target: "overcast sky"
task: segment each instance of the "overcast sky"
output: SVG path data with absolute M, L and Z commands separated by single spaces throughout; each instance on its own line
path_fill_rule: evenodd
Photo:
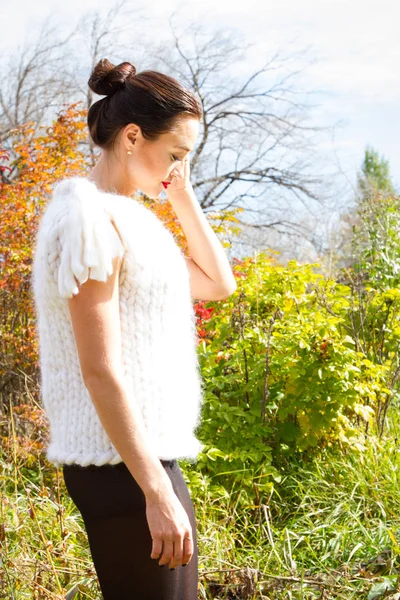
M 181 2 L 166 0 L 149 0 L 144 3 L 127 2 L 134 9 L 139 5 L 150 20 L 145 24 L 157 38 L 163 38 L 168 27 L 167 18 L 176 7 L 181 7 L 180 23 L 184 22 L 185 14 L 192 19 L 196 17 L 206 25 L 237 29 L 248 41 L 255 43 L 249 56 L 254 62 L 279 48 L 288 54 L 308 49 L 302 63 L 310 63 L 300 77 L 305 89 L 320 91 L 311 101 L 321 105 L 312 111 L 314 123 L 321 125 L 339 124 L 332 139 L 324 141 L 324 150 L 329 149 L 335 154 L 338 163 L 351 181 L 355 181 L 356 172 L 362 161 L 366 144 L 371 145 L 390 162 L 391 171 L 395 184 L 400 187 L 400 158 L 398 148 L 400 133 L 399 105 L 400 99 L 400 46 L 398 28 L 400 20 L 400 2 L 396 0 L 383 0 L 379 2 L 366 0 L 247 0 L 239 2 L 234 0 L 188 0 Z M 0 14 L 1 30 L 0 46 L 3 55 L 13 50 L 37 29 L 45 17 L 52 14 L 54 20 L 72 28 L 79 17 L 90 10 L 106 11 L 115 3 L 110 0 L 71 0 L 58 6 L 51 0 L 8 2 L 0 0 Z

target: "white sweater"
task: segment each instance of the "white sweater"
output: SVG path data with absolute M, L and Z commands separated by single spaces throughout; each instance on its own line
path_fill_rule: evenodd
M 120 325 L 122 340 L 122 357 L 126 387 L 130 401 L 140 408 L 151 447 L 160 459 L 168 460 L 184 458 L 194 463 L 203 446 L 194 433 L 200 423 L 203 389 L 197 353 L 197 332 L 188 269 L 182 252 L 171 233 L 152 211 L 136 200 L 122 195 L 100 191 L 94 183 L 83 177 L 76 176 L 56 182 L 52 196 L 41 217 L 36 237 L 31 279 L 36 315 L 41 377 L 41 395 L 50 430 L 50 441 L 46 450 L 47 459 L 56 465 L 76 463 L 83 466 L 120 463 L 122 459 L 106 433 L 83 380 L 67 299 L 80 292 L 75 277 L 81 284 L 89 278 L 105 281 L 112 271 L 112 258 L 118 255 L 122 257 L 119 286 Z

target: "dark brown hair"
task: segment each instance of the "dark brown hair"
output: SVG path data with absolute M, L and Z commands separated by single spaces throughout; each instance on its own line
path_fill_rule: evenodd
M 106 59 L 101 59 L 94 68 L 88 81 L 89 88 L 97 94 L 107 96 L 92 104 L 88 111 L 87 122 L 92 140 L 97 146 L 107 149 L 113 146 L 119 130 L 130 123 L 134 123 L 140 126 L 144 139 L 155 141 L 161 134 L 173 131 L 176 118 L 181 115 L 192 116 L 200 120 L 203 114 L 202 107 L 198 99 L 176 79 L 160 72 L 149 70 L 136 73 L 136 67 L 129 62 L 123 62 L 115 66 Z

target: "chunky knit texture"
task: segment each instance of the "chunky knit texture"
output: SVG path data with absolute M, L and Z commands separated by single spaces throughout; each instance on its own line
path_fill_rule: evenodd
M 197 353 L 197 330 L 188 269 L 182 252 L 171 233 L 150 209 L 132 198 L 99 190 L 95 184 L 86 178 L 76 176 L 58 181 L 54 186 L 52 196 L 41 217 L 36 237 L 32 276 L 40 360 L 42 401 L 49 422 L 50 440 L 46 452 L 47 458 L 57 466 L 62 464 L 99 465 L 120 463 L 122 459 L 106 433 L 83 380 L 67 299 L 80 292 L 78 285 L 90 278 L 105 282 L 112 271 L 112 258 L 118 255 L 122 258 L 119 285 L 120 326 L 122 341 L 122 358 L 126 388 L 131 402 L 140 408 L 151 447 L 159 458 L 165 460 L 184 458 L 193 463 L 203 446 L 194 433 L 200 424 L 203 388 Z

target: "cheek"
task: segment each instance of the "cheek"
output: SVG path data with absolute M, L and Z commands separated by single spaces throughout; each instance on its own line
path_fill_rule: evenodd
M 165 179 L 169 176 L 172 169 L 172 161 L 167 161 L 169 160 L 158 156 L 149 155 L 144 157 L 142 163 L 144 169 L 146 173 L 149 178 L 156 179 L 160 181 Z

